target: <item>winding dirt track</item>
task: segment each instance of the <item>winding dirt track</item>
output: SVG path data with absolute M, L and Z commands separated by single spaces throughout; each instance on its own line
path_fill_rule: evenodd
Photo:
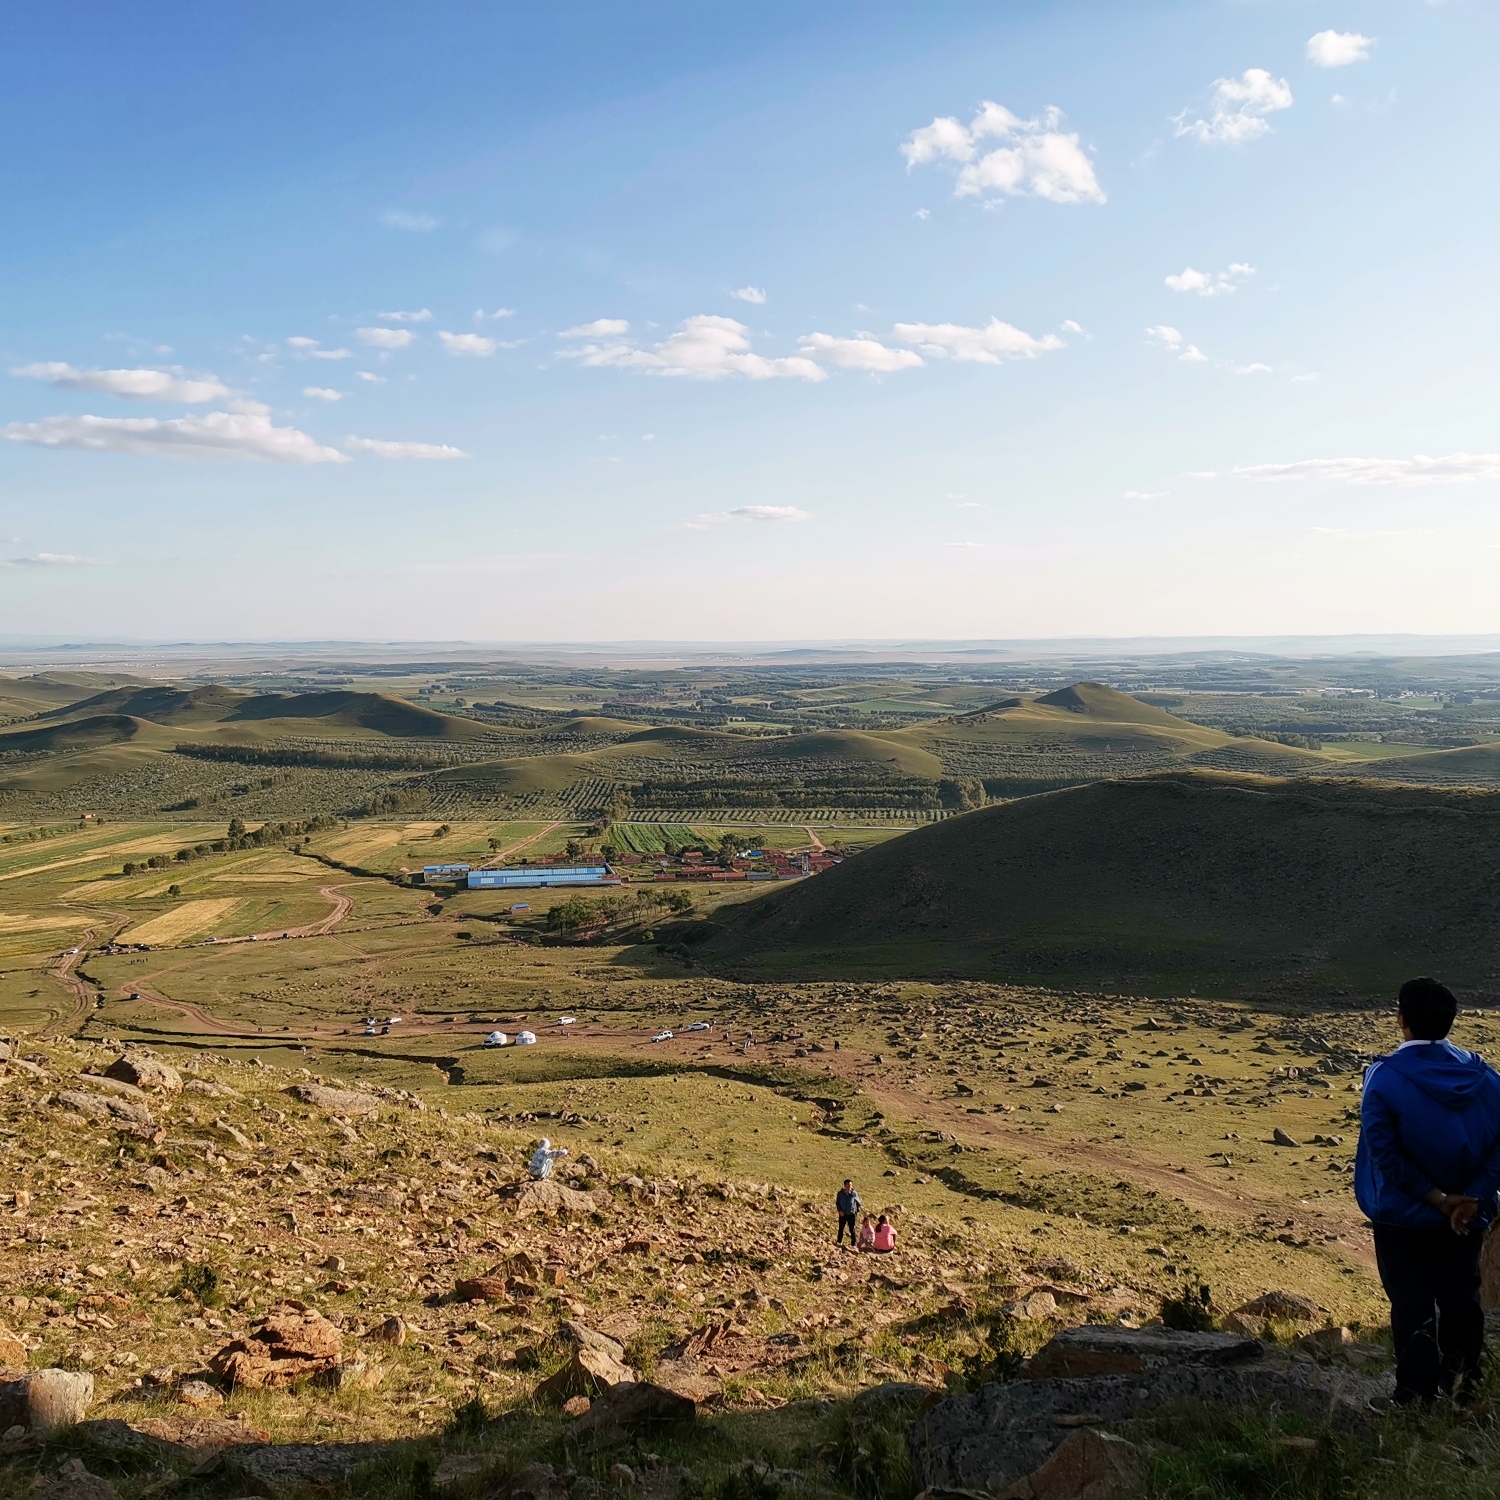
M 65 1029 L 71 1031 L 92 1012 L 96 993 L 93 987 L 72 972 L 83 955 L 82 948 L 95 933 L 91 928 L 80 943 L 78 951 L 61 955 L 57 964 L 48 970 L 48 975 L 73 993 L 75 1002 L 71 1011 L 48 1022 L 37 1035 L 42 1038 L 54 1038 Z

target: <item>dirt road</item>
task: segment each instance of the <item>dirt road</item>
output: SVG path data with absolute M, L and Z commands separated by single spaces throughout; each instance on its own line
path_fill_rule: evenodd
M 60 956 L 58 962 L 46 972 L 49 976 L 73 993 L 75 1003 L 68 1013 L 49 1022 L 39 1033 L 40 1038 L 53 1038 L 66 1031 L 72 1031 L 93 1011 L 96 992 L 88 982 L 77 977 L 72 971 L 83 956 L 83 948 L 95 933 L 90 929 L 76 950 Z

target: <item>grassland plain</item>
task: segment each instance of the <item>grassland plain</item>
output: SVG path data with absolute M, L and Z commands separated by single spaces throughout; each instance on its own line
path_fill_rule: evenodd
M 363 1480 L 365 1494 L 422 1494 L 416 1458 L 466 1446 L 490 1452 L 502 1472 L 535 1455 L 590 1468 L 531 1390 L 567 1357 L 557 1320 L 572 1315 L 619 1337 L 647 1373 L 673 1341 L 709 1325 L 735 1325 L 703 1434 L 657 1445 L 731 1500 L 733 1465 L 750 1456 L 800 1470 L 815 1487 L 865 1500 L 902 1500 L 899 1474 L 879 1491 L 834 1461 L 843 1403 L 860 1385 L 894 1377 L 962 1387 L 1074 1321 L 1151 1318 L 1162 1298 L 1207 1283 L 1220 1310 L 1272 1288 L 1298 1291 L 1378 1343 L 1383 1312 L 1366 1231 L 1349 1197 L 1361 1058 L 1388 1044 L 1389 1017 L 1379 1010 L 1048 990 L 974 981 L 747 983 L 691 969 L 654 947 L 538 947 L 428 891 L 335 871 L 312 853 L 241 849 L 123 878 L 118 849 L 161 834 L 112 825 L 24 845 L 34 867 L 6 885 L 6 911 L 77 912 L 97 931 L 77 976 L 93 998 L 81 1013 L 36 938 L 0 984 L 0 1021 L 32 1064 L 0 1079 L 0 1145 L 11 1195 L 0 1317 L 24 1334 L 29 1362 L 93 1370 L 102 1413 L 138 1422 L 184 1410 L 150 1370 L 190 1373 L 276 1301 L 292 1296 L 338 1319 L 348 1345 L 383 1369 L 373 1389 L 232 1391 L 226 1407 L 281 1440 L 406 1439 L 417 1445 Z M 333 878 L 352 905 L 324 936 L 104 953 L 96 945 L 124 923 L 238 889 L 293 903 Z M 145 1142 L 78 1115 L 59 1094 L 81 1088 L 130 1041 L 181 1066 L 190 1086 L 174 1101 L 150 1100 L 165 1137 Z M 540 1133 L 568 1146 L 596 1205 L 581 1221 L 518 1219 L 504 1193 Z M 848 1175 L 902 1226 L 898 1260 L 878 1264 L 831 1250 L 830 1191 Z M 451 1300 L 454 1282 L 521 1255 L 558 1269 L 506 1303 L 474 1308 Z M 375 1094 L 376 1117 L 329 1116 L 285 1093 L 313 1081 Z M 1173 1445 L 1218 1484 L 1234 1464 L 1208 1442 Z M 1500 1039 L 1488 1013 L 1464 1013 L 1457 1040 L 1485 1049 Z M 1278 1473 L 1275 1426 L 1233 1440 Z M 536 1029 L 535 1049 L 484 1050 L 488 1030 Z M 128 1500 L 163 1476 L 119 1462 L 111 1473 Z M 528 1413 L 517 1426 L 451 1415 L 475 1395 L 495 1414 Z M 410 1330 L 399 1348 L 363 1340 L 391 1314 Z M 173 1492 L 194 1497 L 236 1480 L 183 1477 Z M 1452 1438 L 1492 1473 L 1482 1430 Z M 1030 1319 L 1013 1308 L 1043 1290 L 1057 1311 Z M 365 1016 L 401 1016 L 388 1035 L 364 1036 Z M 1159 1494 L 1187 1494 L 1168 1468 L 1152 1478 Z M 1393 1429 L 1387 1453 L 1427 1453 Z M 67 1036 L 39 1038 L 48 1018 L 70 1020 Z M 1360 1493 L 1397 1494 L 1378 1471 Z

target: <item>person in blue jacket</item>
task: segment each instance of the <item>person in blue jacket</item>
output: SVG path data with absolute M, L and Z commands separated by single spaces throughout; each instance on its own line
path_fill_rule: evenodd
M 842 1187 L 836 1195 L 835 1205 L 839 1220 L 837 1243 L 841 1245 L 846 1229 L 848 1233 L 851 1248 L 856 1248 L 858 1228 L 858 1216 L 861 1206 L 861 1201 L 851 1179 L 845 1179 Z
M 1500 1186 L 1500 1075 L 1479 1056 L 1446 1040 L 1458 1010 L 1452 991 L 1432 978 L 1408 980 L 1400 989 L 1397 1016 L 1404 1039 L 1395 1052 L 1372 1063 L 1365 1074 L 1355 1175 L 1356 1202 L 1372 1222 L 1378 1272 L 1391 1305 L 1391 1324 L 1396 1357 L 1396 1402 L 1431 1401 L 1441 1392 L 1464 1397 L 1478 1372 L 1485 1344 L 1479 1261 L 1484 1233 L 1495 1217 Z

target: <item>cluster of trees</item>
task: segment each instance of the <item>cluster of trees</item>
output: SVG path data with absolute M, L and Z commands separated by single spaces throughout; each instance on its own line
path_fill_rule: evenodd
M 364 750 L 353 748 L 346 749 L 178 743 L 172 753 L 200 760 L 250 765 L 297 766 L 342 769 L 421 770 L 450 765 L 455 758 L 450 754 L 379 749 Z
M 693 910 L 692 894 L 683 890 L 664 890 L 647 888 L 634 893 L 628 898 L 609 896 L 597 898 L 574 896 L 552 907 L 546 914 L 545 922 L 548 930 L 567 935 L 586 929 L 636 925 L 662 912 L 681 915 Z
M 226 837 L 180 848 L 172 855 L 158 854 L 141 861 L 126 861 L 121 873 L 128 876 L 148 870 L 168 868 L 174 864 L 184 864 L 212 854 L 276 846 L 293 839 L 306 839 L 314 833 L 339 826 L 339 820 L 326 815 L 318 815 L 311 819 L 297 822 L 269 822 L 250 832 L 240 817 L 230 819 Z
M 0 836 L 0 844 L 22 843 L 48 839 L 77 831 L 87 825 L 88 819 L 80 818 L 78 822 L 49 827 L 41 826 L 34 828 L 14 831 Z M 96 826 L 103 826 L 105 819 L 97 818 L 93 820 Z
M 388 789 L 370 795 L 350 810 L 348 815 L 354 817 L 370 817 L 415 811 L 426 806 L 428 800 L 425 793 L 407 789 Z

